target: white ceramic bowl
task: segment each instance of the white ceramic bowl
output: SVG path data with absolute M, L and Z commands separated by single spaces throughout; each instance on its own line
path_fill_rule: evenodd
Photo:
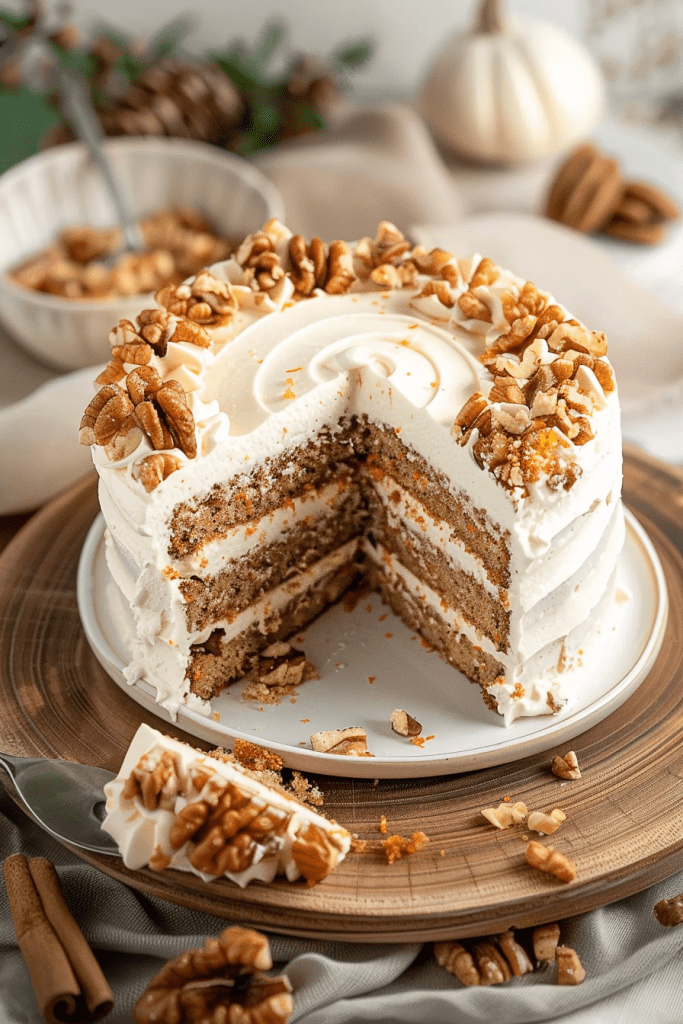
M 106 361 L 109 357 L 108 332 L 122 318 L 133 319 L 149 296 L 130 296 L 100 301 L 67 299 L 21 288 L 9 279 L 6 272 L 50 244 L 63 227 L 85 223 L 104 228 L 117 222 L 100 176 L 82 144 L 74 143 L 53 148 L 21 162 L 0 177 L 0 320 L 15 339 L 32 354 L 60 369 L 76 369 Z M 221 233 L 238 237 L 256 230 L 270 217 L 284 218 L 284 203 L 276 187 L 255 167 L 237 156 L 206 144 L 181 139 L 124 137 L 107 140 L 105 144 L 115 171 L 136 217 L 179 204 L 196 206 Z

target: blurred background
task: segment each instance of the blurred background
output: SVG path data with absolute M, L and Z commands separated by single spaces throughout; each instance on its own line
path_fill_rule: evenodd
M 320 128 L 331 113 L 333 87 L 364 101 L 388 98 L 413 101 L 434 58 L 453 34 L 471 29 L 482 3 L 469 0 L 444 5 L 443 0 L 423 0 L 418 4 L 404 0 L 350 0 L 334 4 L 324 0 L 299 0 L 295 2 L 202 0 L 191 9 L 185 0 L 167 0 L 165 4 L 124 0 L 114 5 L 95 0 L 75 0 L 71 5 L 4 0 L 0 5 L 7 33 L 17 27 L 27 37 L 26 21 L 39 16 L 66 61 L 70 51 L 82 72 L 98 86 L 92 93 L 99 108 L 125 92 L 125 84 L 136 81 L 143 69 L 170 57 L 193 57 L 219 64 L 254 103 L 250 139 L 228 139 L 229 147 L 247 153 L 303 129 Z M 599 64 L 607 85 L 611 113 L 680 130 L 683 125 L 683 4 L 678 0 L 508 0 L 510 15 L 543 19 L 561 27 L 586 45 Z M 48 85 L 40 80 L 40 61 L 25 52 L 21 72 L 5 47 L 0 89 L 0 114 L 5 140 L 0 166 L 5 167 L 44 141 L 44 134 L 56 119 L 49 106 L 35 98 L 49 96 Z M 283 107 L 283 93 L 298 66 L 301 74 L 292 84 L 298 100 L 311 101 L 309 109 L 289 107 L 279 120 L 272 108 Z M 108 116 L 107 134 L 122 134 L 124 121 Z M 20 83 L 35 95 L 17 100 Z

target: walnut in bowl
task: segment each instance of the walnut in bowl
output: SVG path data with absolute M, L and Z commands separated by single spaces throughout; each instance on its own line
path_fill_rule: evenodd
M 48 249 L 65 229 L 84 224 L 107 230 L 115 220 L 107 194 L 97 171 L 81 143 L 71 143 L 39 154 L 10 169 L 0 179 L 0 318 L 11 335 L 31 353 L 59 369 L 70 370 L 104 362 L 109 358 L 108 334 L 113 325 L 136 314 L 155 289 L 157 267 L 138 267 L 141 292 L 112 296 L 98 269 L 91 273 L 88 297 L 61 294 L 58 287 L 39 291 L 13 280 L 10 272 Z M 271 217 L 283 217 L 283 204 L 277 189 L 259 170 L 237 156 L 208 145 L 181 139 L 126 137 L 107 140 L 105 144 L 116 173 L 130 200 L 133 213 L 142 219 L 156 212 L 184 207 L 198 210 L 221 238 L 242 237 Z M 95 238 L 66 232 L 74 252 L 82 256 Z M 131 288 L 131 276 L 128 281 L 120 291 Z M 69 267 L 57 271 L 68 276 Z

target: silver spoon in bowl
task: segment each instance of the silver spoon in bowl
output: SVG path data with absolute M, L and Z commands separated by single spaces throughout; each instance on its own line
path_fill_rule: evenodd
M 118 846 L 110 836 L 101 830 L 105 804 L 104 785 L 116 776 L 105 769 L 57 759 L 19 757 L 0 752 L 0 767 L 4 768 L 24 806 L 38 824 L 57 839 L 91 852 L 120 857 Z
M 114 172 L 104 146 L 104 134 L 92 104 L 86 84 L 80 74 L 74 69 L 59 67 L 57 71 L 57 84 L 61 99 L 62 110 L 74 133 L 86 146 L 92 159 L 102 176 L 113 204 L 125 243 L 121 248 L 99 260 L 110 269 L 124 252 L 138 252 L 144 248 L 144 240 L 139 227 L 130 210 L 127 199 Z

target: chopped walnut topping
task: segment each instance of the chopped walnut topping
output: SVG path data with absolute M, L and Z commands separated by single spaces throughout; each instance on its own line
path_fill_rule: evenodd
M 284 276 L 285 272 L 276 249 L 276 236 L 268 231 L 265 226 L 263 230 L 247 237 L 237 250 L 234 258 L 244 271 L 245 280 L 255 292 L 266 292 L 272 290 Z
M 532 934 L 532 941 L 535 959 L 538 963 L 544 965 L 553 962 L 555 958 L 555 951 L 559 941 L 560 933 L 560 926 L 556 923 L 550 923 L 536 927 Z
M 122 793 L 122 799 L 132 800 L 138 798 L 147 810 L 154 810 L 158 808 L 172 809 L 180 789 L 176 757 L 169 751 L 162 751 L 159 757 L 158 751 L 151 751 L 142 757 L 126 781 Z
M 367 278 L 373 269 L 385 265 L 397 266 L 405 260 L 411 248 L 410 243 L 396 226 L 387 221 L 382 221 L 378 226 L 375 238 L 364 237 L 358 242 L 354 253 L 360 276 Z
M 387 862 L 390 865 L 407 855 L 409 855 L 419 851 L 430 841 L 428 836 L 422 831 L 417 831 L 408 839 L 396 834 L 388 837 L 382 842 Z
M 428 252 L 423 246 L 415 246 L 410 254 L 410 259 L 415 265 L 420 274 L 434 277 L 448 274 L 453 284 L 460 283 L 462 280 L 459 269 L 453 255 L 448 251 L 438 248 L 434 248 Z
M 290 269 L 289 273 L 295 288 L 295 293 L 304 296 L 308 296 L 317 288 L 323 287 L 327 274 L 327 258 L 324 244 L 321 239 L 316 237 L 307 245 L 303 236 L 295 233 L 290 240 L 289 245 Z
M 141 482 L 146 492 L 150 493 L 164 480 L 175 471 L 180 468 L 181 462 L 176 456 L 166 452 L 161 453 L 155 452 L 139 461 L 133 468 L 133 477 Z
M 312 750 L 333 754 L 340 754 L 352 756 L 368 756 L 367 745 L 367 735 L 364 729 L 357 727 L 349 727 L 344 729 L 321 731 L 310 736 Z
M 419 736 L 422 731 L 422 725 L 414 718 L 405 711 L 401 709 L 397 709 L 392 712 L 390 723 L 393 731 L 402 736 L 409 737 Z
M 309 822 L 300 829 L 292 846 L 292 855 L 301 874 L 308 882 L 318 882 L 325 878 L 334 868 L 338 861 L 342 848 L 334 833 L 326 831 L 313 822 Z
M 526 821 L 528 812 L 526 806 L 523 802 L 519 801 L 514 803 L 500 803 L 497 808 L 490 808 L 484 809 L 480 812 L 489 822 L 499 829 L 504 829 L 509 827 L 514 824 L 520 824 Z
M 177 286 L 169 285 L 157 292 L 155 296 L 158 305 L 170 313 L 207 326 L 222 326 L 230 322 L 237 307 L 237 301 L 229 282 L 218 279 L 209 270 L 205 269 L 196 274 L 192 281 Z M 197 338 L 208 338 L 205 333 L 197 333 Z M 195 344 L 200 343 L 190 337 L 182 340 L 192 340 Z
M 108 384 L 101 388 L 88 405 L 81 420 L 79 431 L 79 442 L 88 445 L 106 445 L 118 434 L 135 426 L 132 416 L 134 407 L 127 393 L 118 384 Z
M 216 877 L 226 873 L 239 874 L 250 866 L 259 846 L 272 850 L 282 844 L 281 837 L 290 819 L 289 815 L 244 792 L 237 786 L 216 777 L 211 783 L 211 796 L 188 804 L 179 811 L 171 825 L 168 839 L 172 849 L 178 850 L 186 843 L 191 843 L 189 861 L 199 872 Z
M 328 274 L 324 290 L 329 294 L 343 294 L 347 292 L 356 278 L 351 251 L 346 242 L 337 240 L 330 243 Z
M 293 1010 L 290 984 L 286 976 L 269 977 L 261 972 L 272 969 L 272 960 L 267 938 L 255 931 L 238 927 L 226 928 L 217 938 L 208 938 L 203 947 L 189 950 L 169 961 L 153 979 L 132 1010 L 136 1024 L 176 1024 L 200 1020 L 206 1024 L 285 1024 Z
M 535 831 L 548 835 L 553 834 L 566 819 L 564 812 L 559 809 L 554 809 L 548 814 L 541 812 L 533 812 L 528 816 L 527 825 L 529 829 Z
M 586 973 L 575 950 L 566 946 L 557 946 L 555 953 L 557 968 L 557 985 L 577 985 L 582 983 L 585 978 Z
M 455 305 L 455 301 L 449 285 L 445 280 L 429 280 L 424 283 L 421 291 L 416 295 L 416 299 L 434 297 L 445 307 L 450 309 Z
M 662 899 L 654 907 L 653 913 L 659 923 L 666 927 L 673 927 L 683 923 L 683 893 L 668 899 Z
M 398 289 L 408 286 L 414 286 L 417 280 L 417 269 L 411 261 L 395 266 L 390 263 L 382 264 L 371 271 L 370 278 L 373 283 L 384 289 Z
M 551 772 L 560 778 L 568 780 L 576 780 L 581 778 L 581 774 L 576 753 L 572 749 L 563 756 L 555 755 L 552 760 L 551 765 Z
M 576 868 L 570 859 L 550 846 L 546 847 L 541 843 L 531 840 L 525 848 L 525 859 L 529 865 L 544 872 L 552 874 L 563 882 L 572 882 L 576 876 Z

